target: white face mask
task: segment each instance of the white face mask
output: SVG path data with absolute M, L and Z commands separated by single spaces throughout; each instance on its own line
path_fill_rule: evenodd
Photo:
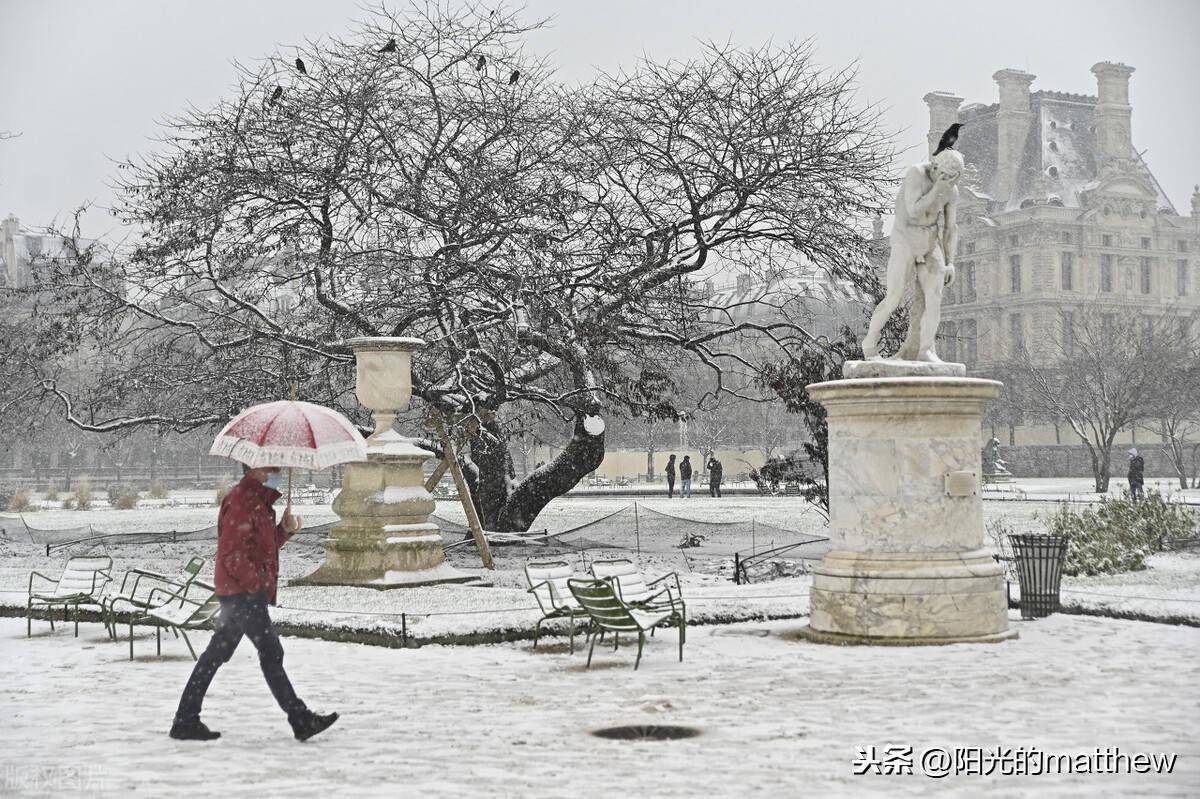
M 268 474 L 264 484 L 267 487 L 274 490 L 279 490 L 280 482 L 280 472 L 274 472 Z

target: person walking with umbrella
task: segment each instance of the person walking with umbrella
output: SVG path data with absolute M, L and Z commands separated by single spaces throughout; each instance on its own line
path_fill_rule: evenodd
M 198 659 L 181 696 L 169 736 L 177 740 L 209 740 L 221 737 L 200 720 L 203 701 L 215 674 L 230 659 L 244 636 L 256 647 L 262 672 L 277 703 L 287 716 L 295 738 L 304 741 L 333 725 L 339 715 L 313 713 L 297 695 L 283 665 L 283 647 L 269 617 L 268 606 L 276 603 L 279 551 L 302 524 L 291 512 L 290 487 L 287 508 L 278 524 L 273 506 L 280 497 L 280 467 L 325 468 L 336 463 L 366 458 L 366 443 L 350 422 L 332 411 L 307 403 L 285 401 L 256 406 L 243 412 L 221 431 L 210 453 L 242 459 L 243 478 L 224 499 L 219 510 L 215 585 L 221 609 L 213 636 Z

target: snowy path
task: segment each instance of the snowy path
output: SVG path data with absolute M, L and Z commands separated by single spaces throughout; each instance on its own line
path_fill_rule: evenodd
M 633 650 L 598 651 L 592 671 L 583 671 L 585 655 L 558 646 L 536 654 L 526 644 L 399 650 L 285 638 L 286 662 L 301 694 L 318 710 L 339 710 L 344 718 L 326 735 L 303 745 L 294 741 L 263 683 L 252 648 L 242 647 L 214 683 L 204 718 L 225 737 L 211 745 L 170 741 L 164 734 L 191 663 L 181 642 L 164 640 L 165 658 L 156 659 L 152 635 L 137 640 L 138 660 L 129 663 L 125 647 L 107 642 L 97 624 L 84 625 L 79 639 L 39 624 L 28 641 L 23 620 L 0 619 L 0 795 L 121 795 L 135 790 L 148 796 L 313 796 L 562 797 L 588 795 L 768 797 L 892 795 L 1011 796 L 1035 791 L 1052 796 L 1195 795 L 1200 777 L 1200 629 L 1060 615 L 1034 623 L 1013 622 L 1022 638 L 1005 644 L 918 648 L 837 648 L 804 643 L 788 637 L 797 621 L 695 628 L 682 664 L 675 661 L 673 632 L 651 642 L 639 672 L 632 671 Z M 1065 754 L 1119 746 L 1123 752 L 1177 752 L 1180 758 L 1172 775 L 949 776 L 852 776 L 856 746 L 911 744 L 918 753 L 933 746 L 1034 747 Z M 595 739 L 586 730 L 641 722 L 703 727 L 702 737 L 680 741 L 633 744 Z

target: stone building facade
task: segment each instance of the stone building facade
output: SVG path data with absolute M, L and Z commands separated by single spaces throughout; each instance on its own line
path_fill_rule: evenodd
M 964 99 L 945 92 L 928 93 L 930 152 L 951 122 L 964 123 L 956 146 L 968 164 L 960 186 L 958 280 L 945 294 L 939 351 L 945 359 L 963 361 L 972 372 L 985 376 L 1003 367 L 1025 345 L 1033 357 L 1044 362 L 1069 352 L 1072 321 L 1085 305 L 1147 315 L 1162 314 L 1169 308 L 1200 311 L 1200 186 L 1192 196 L 1188 214 L 1179 214 L 1134 146 L 1132 138 L 1131 66 L 1103 61 L 1090 68 L 1098 83 L 1096 96 L 1032 90 L 1035 75 L 1013 69 L 997 70 L 998 103 L 962 105 Z M 1003 443 L 1022 445 L 1079 444 L 1067 431 L 1031 425 L 997 434 Z M 1135 433 L 1127 433 L 1121 443 L 1136 442 Z

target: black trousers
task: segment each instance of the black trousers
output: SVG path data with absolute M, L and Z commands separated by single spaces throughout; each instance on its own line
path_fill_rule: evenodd
M 283 667 L 283 648 L 270 620 L 266 594 L 261 592 L 220 597 L 221 611 L 216 624 L 216 629 L 207 647 L 199 657 L 182 695 L 176 715 L 178 721 L 193 720 L 199 718 L 204 697 L 217 670 L 230 659 L 244 636 L 250 639 L 257 650 L 262 671 L 268 685 L 277 702 L 291 720 L 303 714 L 308 708 L 297 696 Z
M 675 484 L 675 478 L 672 474 L 667 476 L 668 492 L 668 498 L 672 498 Z
M 720 482 L 710 482 L 710 495 L 713 497 L 721 497 Z

